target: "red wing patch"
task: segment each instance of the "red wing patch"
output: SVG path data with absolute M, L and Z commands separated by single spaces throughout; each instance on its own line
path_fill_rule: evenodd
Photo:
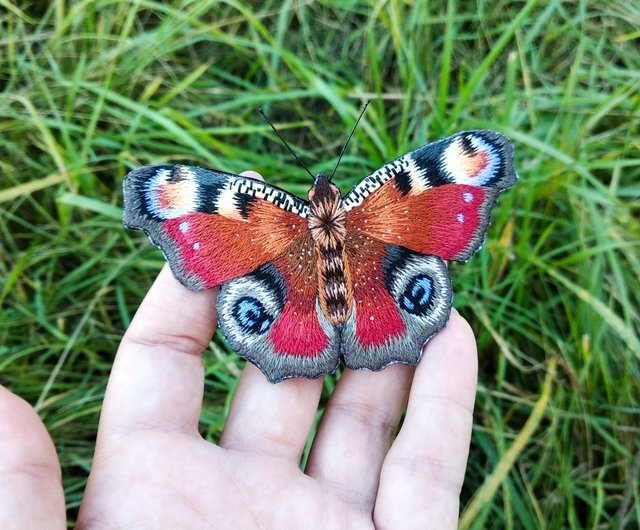
M 349 212 L 347 226 L 349 230 L 360 232 L 389 244 L 403 246 L 411 250 L 425 254 L 435 255 L 447 260 L 465 260 L 481 245 L 488 222 L 488 213 L 495 200 L 495 194 L 485 188 L 470 185 L 448 184 L 405 195 L 398 188 L 395 181 L 391 180 L 365 200 L 363 204 Z
M 317 292 L 316 255 L 310 235 L 298 240 L 288 248 L 286 252 L 276 259 L 273 263 L 283 279 L 286 293 L 286 299 L 282 313 L 272 328 L 269 338 L 277 355 L 306 357 L 312 359 L 320 355 L 329 345 L 329 339 L 326 332 L 322 328 L 319 321 L 316 306 Z
M 218 214 L 202 213 L 195 213 L 162 222 L 162 229 L 171 243 L 168 245 L 178 268 L 177 273 L 191 284 L 197 282 L 204 289 L 219 285 L 232 278 L 246 274 L 284 252 L 294 239 L 300 238 L 306 232 L 306 223 L 299 216 L 282 210 L 264 200 L 253 201 L 246 220 L 231 219 Z
M 380 346 L 401 336 L 405 331 L 405 326 L 394 301 L 384 283 L 383 259 L 386 255 L 385 244 L 357 232 L 348 232 L 347 242 L 349 270 L 353 284 L 355 319 L 355 337 L 358 343 L 364 348 Z

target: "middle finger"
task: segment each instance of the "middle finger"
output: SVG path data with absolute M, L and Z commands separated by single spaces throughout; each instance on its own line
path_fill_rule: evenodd
M 310 380 L 301 378 L 289 379 L 276 384 L 269 383 L 260 370 L 248 362 L 242 373 L 220 443 L 222 448 L 254 452 L 287 459 L 298 465 L 315 416 L 322 389 L 323 379 Z
M 402 365 L 395 365 L 378 372 L 345 370 L 326 408 L 316 436 L 308 462 L 306 472 L 340 495 L 341 499 L 366 511 L 372 511 L 378 486 L 381 466 L 388 451 L 405 406 L 414 368 Z

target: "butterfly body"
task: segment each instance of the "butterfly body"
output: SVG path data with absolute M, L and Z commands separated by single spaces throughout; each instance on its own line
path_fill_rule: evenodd
M 310 208 L 308 222 L 310 233 L 315 245 L 315 250 L 318 262 L 317 269 L 318 293 L 320 306 L 325 316 L 332 325 L 344 324 L 350 315 L 353 302 L 353 294 L 346 250 L 347 226 L 346 228 L 347 215 L 339 189 L 331 183 L 325 174 L 321 173 L 317 175 L 309 194 Z
M 291 377 L 316 377 L 336 370 L 341 360 L 350 368 L 379 370 L 392 363 L 416 364 L 425 342 L 447 323 L 452 301 L 451 282 L 443 259 L 465 261 L 481 246 L 496 196 L 516 182 L 511 142 L 492 131 L 467 131 L 425 146 L 399 158 L 366 177 L 344 197 L 326 175 L 318 173 L 305 201 L 266 183 L 238 175 L 186 166 L 143 167 L 128 174 L 124 184 L 125 197 L 124 220 L 127 227 L 142 229 L 163 252 L 175 276 L 192 291 L 221 286 L 217 304 L 218 321 L 226 339 L 237 353 L 258 365 L 272 383 Z

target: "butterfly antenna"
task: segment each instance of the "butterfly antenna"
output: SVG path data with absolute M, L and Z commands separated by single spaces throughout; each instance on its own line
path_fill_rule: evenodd
M 288 144 L 285 139 L 281 136 L 274 126 L 270 121 L 262 109 L 263 108 L 258 108 L 258 111 L 273 130 L 275 133 L 298 162 L 307 172 L 312 178 L 316 178 L 296 154 Z
M 363 107 L 349 135 L 339 156 L 338 160 L 334 169 L 328 180 L 332 180 L 336 172 L 342 158 L 345 152 L 350 140 L 353 135 L 355 130 L 365 111 L 371 100 L 367 98 L 364 103 Z

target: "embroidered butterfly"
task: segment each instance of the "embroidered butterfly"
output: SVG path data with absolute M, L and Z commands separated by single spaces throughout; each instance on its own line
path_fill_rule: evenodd
M 516 182 L 512 142 L 494 131 L 464 131 L 413 151 L 374 171 L 342 198 L 339 189 L 322 172 L 316 176 L 306 201 L 264 182 L 233 174 L 183 165 L 143 167 L 126 175 L 124 183 L 124 222 L 127 227 L 143 230 L 162 251 L 177 279 L 193 291 L 222 286 L 216 303 L 219 326 L 233 350 L 260 368 L 270 382 L 276 382 L 293 377 L 313 378 L 336 371 L 341 359 L 348 368 L 378 370 L 395 363 L 417 364 L 424 344 L 447 323 L 452 305 L 452 285 L 443 260 L 467 261 L 482 245 L 497 195 Z

